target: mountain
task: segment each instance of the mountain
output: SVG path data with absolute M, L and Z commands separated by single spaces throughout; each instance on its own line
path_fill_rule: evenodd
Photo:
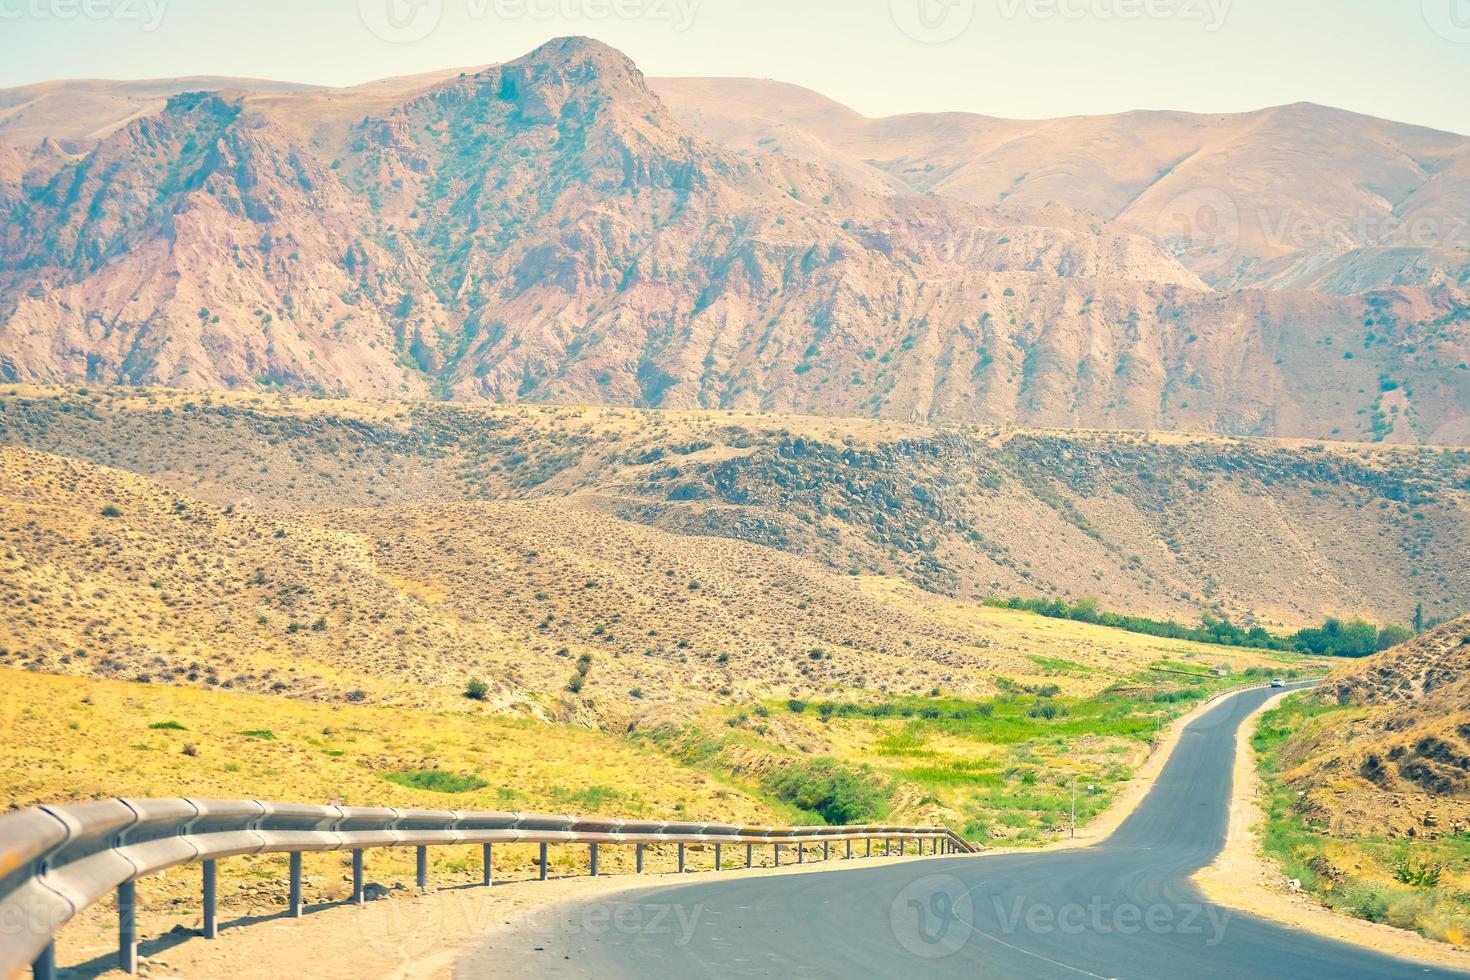
M 1158 111 L 1034 121 L 1008 120 L 963 113 L 919 114 L 872 120 L 798 86 L 748 79 L 660 79 L 654 85 L 676 118 L 703 135 L 741 153 L 809 158 L 904 194 L 935 194 L 991 207 L 1063 205 L 1100 216 L 1161 243 L 1215 288 L 1311 289 L 1343 295 L 1404 286 L 1464 291 L 1470 273 L 1470 138 L 1305 103 L 1228 116 Z
M 666 592 L 665 569 L 710 587 L 659 614 L 702 648 L 743 649 L 750 642 L 809 632 L 800 596 L 832 596 L 821 642 L 865 645 L 864 635 L 918 638 L 955 616 L 942 604 L 896 621 L 849 586 L 859 580 L 887 594 L 906 582 L 970 606 L 990 596 L 1097 597 L 1104 609 L 1193 622 L 1208 608 L 1242 623 L 1297 628 L 1333 615 L 1408 623 L 1420 602 L 1431 618 L 1463 614 L 1470 567 L 1470 453 L 1442 450 L 1107 433 L 1033 431 L 727 412 L 685 413 L 513 406 L 339 402 L 250 393 L 212 394 L 107 388 L 68 390 L 0 387 L 0 443 L 134 474 L 174 494 L 237 510 L 235 526 L 257 528 L 231 579 L 282 563 L 300 585 L 331 570 L 321 556 L 341 547 L 296 534 L 277 545 L 271 514 L 298 521 L 325 509 L 345 516 L 310 521 L 357 540 L 338 576 L 367 569 L 370 581 L 349 591 L 375 607 L 387 583 L 419 580 L 448 625 L 494 600 L 525 607 L 499 628 L 512 639 L 536 628 L 543 617 L 525 596 L 571 594 L 578 631 Z M 763 610 L 757 620 L 732 622 L 703 599 L 734 594 Z M 170 541 L 160 554 L 222 554 L 219 541 Z M 542 551 L 546 575 L 522 581 L 523 552 Z M 752 571 L 726 594 L 708 576 L 739 567 Z M 625 556 L 651 549 L 660 554 L 650 580 Z M 558 648 L 568 642 L 559 619 L 543 635 Z M 407 538 L 379 552 L 361 542 L 393 539 L 398 527 Z M 331 602 L 323 599 L 297 618 L 308 624 Z M 465 648 L 495 647 L 503 637 L 489 635 Z M 148 508 L 166 516 L 177 495 Z M 375 648 L 366 635 L 356 659 Z
M 272 387 L 346 395 L 774 411 L 1429 442 L 1461 442 L 1470 396 L 1469 304 L 1462 283 L 1434 274 L 1359 296 L 1315 288 L 1218 291 L 1217 270 L 1174 240 L 1156 241 L 1138 214 L 1089 212 L 1040 192 L 984 202 L 981 194 L 913 182 L 894 160 L 853 161 L 851 152 L 757 153 L 690 119 L 665 82 L 653 88 L 625 56 L 592 40 L 567 37 L 507 65 L 332 90 L 184 92 L 85 145 L 54 140 L 0 143 L 0 207 L 10 216 L 0 236 L 0 380 L 172 385 L 200 389 Z M 1377 276 L 1392 263 L 1380 254 L 1356 253 L 1316 269 L 1313 286 Z M 851 117 L 815 99 L 792 99 L 806 117 Z M 1423 135 L 1424 169 L 1456 151 Z M 915 161 L 933 144 L 928 123 L 911 126 Z M 1449 176 L 1422 192 L 1457 201 Z M 951 140 L 978 160 L 984 141 Z M 1438 261 L 1424 252 L 1408 264 L 1423 271 Z

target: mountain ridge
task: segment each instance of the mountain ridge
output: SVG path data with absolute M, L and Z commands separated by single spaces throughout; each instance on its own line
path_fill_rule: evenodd
M 334 394 L 722 408 L 1018 422 L 1031 425 L 1171 429 L 1429 442 L 1456 438 L 1470 398 L 1469 300 L 1459 282 L 1403 282 L 1365 296 L 1286 290 L 1218 290 L 1139 229 L 1048 201 L 1007 201 L 997 207 L 929 193 L 896 194 L 893 180 L 795 155 L 745 152 L 688 128 L 627 57 L 597 41 L 558 39 L 507 65 L 341 91 L 171 96 L 161 113 L 130 121 L 84 154 L 0 144 L 0 206 L 23 220 L 8 223 L 0 247 L 0 380 L 180 385 L 199 388 L 286 387 Z M 1422 250 L 1413 258 L 1362 256 L 1317 268 L 1322 281 L 1442 265 Z

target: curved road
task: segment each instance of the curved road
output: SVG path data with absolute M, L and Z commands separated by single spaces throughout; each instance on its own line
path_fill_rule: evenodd
M 1188 727 L 1150 794 L 1112 837 L 1090 850 L 981 858 L 949 857 L 848 871 L 720 881 L 710 875 L 694 883 L 635 891 L 606 900 L 542 911 L 493 936 L 458 964 L 454 975 L 465 980 L 505 976 L 630 978 L 745 977 L 818 977 L 1115 978 L 1233 978 L 1413 978 L 1458 976 L 1297 932 L 1204 902 L 1188 878 L 1215 858 L 1225 842 L 1236 733 L 1243 720 L 1274 693 L 1263 689 L 1225 699 Z

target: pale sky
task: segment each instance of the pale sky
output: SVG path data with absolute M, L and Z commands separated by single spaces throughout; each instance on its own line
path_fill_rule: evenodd
M 1226 113 L 1307 100 L 1470 135 L 1470 0 L 0 0 L 0 87 L 71 77 L 140 78 L 204 74 L 251 76 L 340 86 L 387 76 L 512 60 L 553 36 L 586 33 L 624 50 L 650 75 L 718 75 L 772 77 L 816 89 L 869 115 L 952 109 L 1024 119 L 1157 108 Z

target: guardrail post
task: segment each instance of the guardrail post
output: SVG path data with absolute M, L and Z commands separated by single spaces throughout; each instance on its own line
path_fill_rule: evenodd
M 871 858 L 872 854 L 872 838 L 865 838 L 865 857 Z
M 598 843 L 590 843 L 589 848 L 590 876 L 595 877 L 599 876 L 598 857 Z
M 892 838 L 887 836 L 884 840 L 884 857 L 890 857 L 892 854 Z
M 217 910 L 217 866 L 215 860 L 205 860 L 202 865 L 203 915 L 202 937 L 211 940 L 217 938 L 218 933 Z
M 846 859 L 851 861 L 853 855 L 852 841 L 850 837 L 846 842 Z
M 686 845 L 682 842 L 678 844 L 678 873 L 683 874 L 686 869 Z
M 486 887 L 491 887 L 493 883 L 493 854 L 492 849 L 493 845 L 487 843 L 482 846 L 482 859 L 483 885 Z
M 635 853 L 636 873 L 640 875 L 644 873 L 645 854 L 645 846 L 642 842 L 635 846 Z
M 56 974 L 56 949 L 54 939 L 41 952 L 32 965 L 32 972 L 34 980 L 55 980 Z
M 354 849 L 352 853 L 352 874 L 353 878 L 352 899 L 353 903 L 359 905 L 365 904 L 364 861 L 364 853 L 362 849 Z
M 798 848 L 798 857 L 797 864 L 804 864 L 805 846 L 804 842 L 799 842 L 797 846 Z
M 539 879 L 543 881 L 548 879 L 548 844 L 544 842 L 540 844 L 539 853 Z
M 136 881 L 126 881 L 119 885 L 117 891 L 117 903 L 119 923 L 119 936 L 118 969 L 125 973 L 132 974 L 137 972 L 138 959 L 137 911 Z
M 780 844 L 778 843 L 773 845 L 774 851 L 774 867 L 779 868 L 781 859 Z
M 290 856 L 289 915 L 294 918 L 301 918 L 303 914 L 302 887 L 302 857 L 301 852 L 292 852 Z
M 825 862 L 830 859 L 830 842 L 824 840 L 823 845 L 823 861 Z
M 753 844 L 747 842 L 746 847 L 746 854 L 745 865 L 747 869 L 751 868 L 753 864 Z
M 718 871 L 722 870 L 722 845 L 718 843 L 715 846 L 715 865 L 714 870 L 718 872 Z
M 416 849 L 416 884 L 419 889 L 426 889 L 428 881 L 428 847 L 419 845 Z

